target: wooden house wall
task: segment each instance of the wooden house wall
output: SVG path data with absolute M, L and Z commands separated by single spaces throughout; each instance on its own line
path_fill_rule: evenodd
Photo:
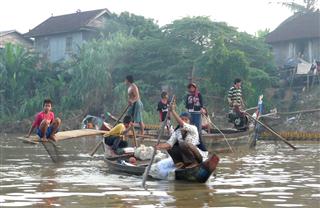
M 300 57 L 306 61 L 311 63 L 315 60 L 320 60 L 320 39 L 318 38 L 316 39 L 309 39 L 290 41 L 280 42 L 272 44 L 273 53 L 274 55 L 275 61 L 278 66 L 283 66 L 289 58 L 293 58 Z M 303 52 L 302 58 L 301 56 L 301 52 Z
M 42 54 L 51 62 L 55 62 L 64 60 L 69 58 L 69 56 L 73 53 L 77 53 L 78 47 L 79 46 L 83 43 L 83 37 L 82 32 L 77 32 L 73 33 L 68 33 L 49 36 L 42 37 L 38 37 L 35 42 L 36 50 Z M 71 50 L 67 50 L 67 43 L 68 39 L 73 41 L 72 42 Z

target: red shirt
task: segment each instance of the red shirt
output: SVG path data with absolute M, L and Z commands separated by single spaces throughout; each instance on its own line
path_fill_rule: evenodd
M 32 126 L 35 127 L 39 127 L 42 121 L 46 119 L 47 121 L 48 119 L 49 123 L 52 123 L 54 120 L 54 113 L 52 112 L 47 113 L 49 114 L 45 114 L 45 112 L 41 111 L 43 112 L 39 112 L 35 117 L 35 119 Z

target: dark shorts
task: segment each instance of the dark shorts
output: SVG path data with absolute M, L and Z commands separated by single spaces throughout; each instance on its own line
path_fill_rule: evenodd
M 49 138 L 50 136 L 53 132 L 53 127 L 51 124 L 47 129 L 46 134 L 46 138 Z M 43 138 L 42 132 L 41 132 L 40 128 L 37 128 L 37 132 L 36 132 L 39 137 L 42 138 Z M 58 130 L 57 131 L 58 133 Z
M 121 140 L 119 137 L 115 136 L 108 136 L 110 137 L 105 137 L 104 140 L 105 140 L 105 144 L 106 144 L 112 148 L 114 150 L 118 149 L 119 148 L 124 148 L 128 146 L 128 142 L 126 141 Z

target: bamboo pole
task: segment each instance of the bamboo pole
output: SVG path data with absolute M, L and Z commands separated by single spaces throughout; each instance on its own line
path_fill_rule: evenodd
M 294 150 L 298 149 L 290 143 L 280 135 L 278 133 L 271 129 L 271 127 L 270 127 L 258 120 L 253 117 L 248 113 L 245 112 L 245 113 L 248 117 L 252 119 L 261 125 L 269 131 L 280 139 L 285 143 L 290 146 L 293 150 Z

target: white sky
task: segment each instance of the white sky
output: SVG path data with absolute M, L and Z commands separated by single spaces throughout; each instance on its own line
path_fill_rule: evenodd
M 161 25 L 169 23 L 176 19 L 188 16 L 208 16 L 215 21 L 222 21 L 228 23 L 228 25 L 236 27 L 241 31 L 245 31 L 252 34 L 259 30 L 268 28 L 272 30 L 276 28 L 280 23 L 292 14 L 290 10 L 278 4 L 268 2 L 275 2 L 278 0 L 8 0 L 10 1 L 1 0 L 0 5 L 0 31 L 15 29 L 22 33 L 24 33 L 33 28 L 48 18 L 53 14 L 55 16 L 64 14 L 73 13 L 78 9 L 84 11 L 105 8 L 118 14 L 124 11 L 154 19 Z

